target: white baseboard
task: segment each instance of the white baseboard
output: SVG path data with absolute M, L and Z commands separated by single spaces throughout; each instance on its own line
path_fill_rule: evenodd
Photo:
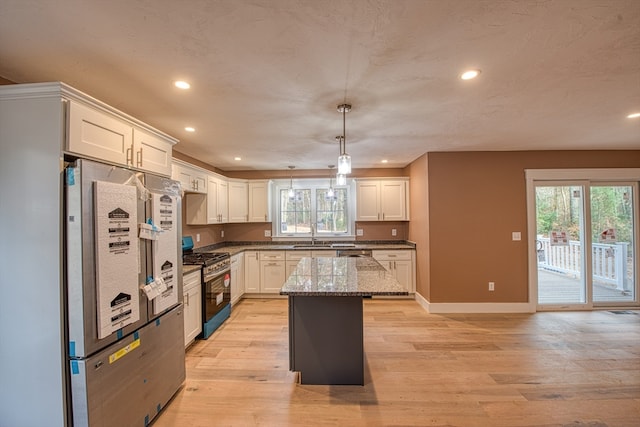
M 431 303 L 418 293 L 415 293 L 415 299 L 428 313 L 435 314 L 471 313 L 534 313 L 536 310 L 535 304 L 525 303 Z

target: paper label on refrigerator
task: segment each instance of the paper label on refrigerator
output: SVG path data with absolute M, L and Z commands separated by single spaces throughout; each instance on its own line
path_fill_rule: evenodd
M 96 181 L 94 185 L 96 262 L 96 269 L 98 338 L 102 339 L 125 326 L 138 321 L 140 317 L 139 309 L 138 266 L 139 248 L 137 234 L 137 190 L 135 186 Z
M 178 293 L 176 287 L 178 259 L 178 242 L 176 224 L 177 197 L 165 194 L 152 193 L 152 222 L 158 226 L 163 231 L 159 233 L 157 240 L 152 241 L 153 271 L 153 277 L 162 279 L 166 285 L 166 290 L 156 297 L 153 301 L 153 308 L 154 314 L 158 314 L 174 305 L 178 303 Z

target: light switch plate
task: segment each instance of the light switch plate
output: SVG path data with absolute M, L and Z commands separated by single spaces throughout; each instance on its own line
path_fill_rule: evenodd
M 356 235 L 359 236 L 363 236 L 363 229 L 357 229 L 356 231 Z
M 512 240 L 515 241 L 521 241 L 521 232 L 512 232 Z

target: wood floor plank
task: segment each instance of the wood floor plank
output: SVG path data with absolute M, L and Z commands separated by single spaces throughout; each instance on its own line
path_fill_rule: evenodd
M 314 386 L 298 384 L 298 375 L 288 371 L 288 312 L 286 299 L 247 299 L 233 307 L 231 318 L 206 341 L 196 341 L 186 352 L 187 379 L 184 386 L 154 422 L 154 427 L 251 426 L 401 426 L 527 427 L 540 426 L 638 427 L 640 418 L 640 316 L 615 314 L 610 312 L 552 312 L 532 314 L 470 314 L 436 315 L 426 313 L 415 301 L 395 299 L 364 301 L 365 386 Z

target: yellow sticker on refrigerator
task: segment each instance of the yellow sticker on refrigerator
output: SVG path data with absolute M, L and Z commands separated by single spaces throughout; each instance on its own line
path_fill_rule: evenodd
M 114 353 L 109 356 L 109 363 L 111 364 L 126 355 L 130 352 L 136 348 L 140 346 L 140 339 L 138 338 L 131 343 L 120 349 Z

